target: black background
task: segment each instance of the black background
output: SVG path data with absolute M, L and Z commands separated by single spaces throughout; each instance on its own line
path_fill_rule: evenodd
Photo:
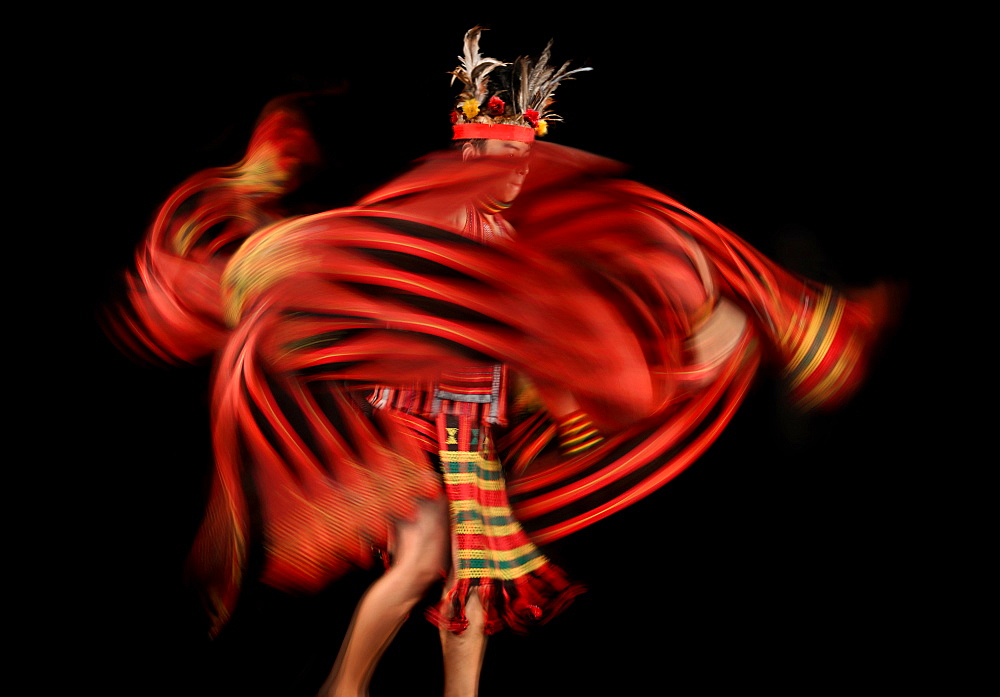
M 501 635 L 489 641 L 481 695 L 699 693 L 756 687 L 797 694 L 936 677 L 930 654 L 948 612 L 934 601 L 930 578 L 942 562 L 948 491 L 925 492 L 937 479 L 925 386 L 943 351 L 918 318 L 928 306 L 930 279 L 922 241 L 946 228 L 944 213 L 928 204 L 941 184 L 936 119 L 948 82 L 931 23 L 920 17 L 880 16 L 831 7 L 798 14 L 677 10 L 649 14 L 586 16 L 555 7 L 404 16 L 380 8 L 381 19 L 287 12 L 212 16 L 178 9 L 116 27 L 112 17 L 80 16 L 82 30 L 50 47 L 61 59 L 46 81 L 45 155 L 37 187 L 47 204 L 67 207 L 48 239 L 61 263 L 47 279 L 62 301 L 54 345 L 53 381 L 43 383 L 44 451 L 60 453 L 40 470 L 60 504 L 39 519 L 57 521 L 57 532 L 40 532 L 28 558 L 45 598 L 33 609 L 32 653 L 42 658 L 41 685 L 60 678 L 108 695 L 313 695 L 332 663 L 355 602 L 374 575 L 360 571 L 316 597 L 290 597 L 250 583 L 235 618 L 219 640 L 205 639 L 198 603 L 181 581 L 181 565 L 200 518 L 211 464 L 205 367 L 166 369 L 137 365 L 115 351 L 96 321 L 156 209 L 177 183 L 197 170 L 238 160 L 260 108 L 276 94 L 348 83 L 350 91 L 330 123 L 325 143 L 358 177 L 344 186 L 363 188 L 449 140 L 447 115 L 455 90 L 447 84 L 466 28 L 485 23 L 484 53 L 504 59 L 537 52 L 554 37 L 554 58 L 595 68 L 559 89 L 559 111 L 567 121 L 552 127 L 550 140 L 619 159 L 633 166 L 632 177 L 658 187 L 739 234 L 784 265 L 820 280 L 857 286 L 885 277 L 907 283 L 909 302 L 858 398 L 836 414 L 804 417 L 786 409 L 774 379 L 763 376 L 730 427 L 704 457 L 664 489 L 616 516 L 553 546 L 550 554 L 590 589 L 564 616 L 526 637 Z M 382 662 L 371 688 L 374 695 L 434 695 L 442 680 L 436 630 L 415 612 Z

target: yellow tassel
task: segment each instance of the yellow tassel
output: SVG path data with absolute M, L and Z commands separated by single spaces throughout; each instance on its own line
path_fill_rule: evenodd
M 471 98 L 461 103 L 461 108 L 465 115 L 466 119 L 471 119 L 476 117 L 479 113 L 479 108 L 478 103 L 475 99 Z
M 543 119 L 544 120 L 539 120 L 537 125 L 535 129 L 537 136 L 545 136 L 547 133 L 547 121 Z

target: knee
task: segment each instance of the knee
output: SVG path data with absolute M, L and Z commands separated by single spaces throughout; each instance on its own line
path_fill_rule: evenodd
M 437 560 L 433 554 L 426 557 L 420 558 L 407 565 L 405 573 L 411 584 L 422 593 L 434 584 L 442 581 L 445 576 L 445 565 L 443 560 Z
M 396 558 L 390 571 L 396 578 L 396 582 L 418 596 L 422 595 L 434 584 L 441 581 L 450 563 L 450 553 L 451 545 L 446 510 L 441 507 L 441 502 L 430 502 L 422 507 L 414 523 L 403 526 L 400 530 L 399 541 Z
M 406 598 L 407 602 L 417 603 L 434 584 L 442 581 L 444 577 L 443 569 L 436 565 L 428 564 L 411 564 L 394 567 L 387 573 L 387 577 L 392 577 L 393 583 L 400 594 Z

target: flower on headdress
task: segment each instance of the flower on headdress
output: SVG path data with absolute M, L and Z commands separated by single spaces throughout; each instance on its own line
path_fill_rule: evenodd
M 450 113 L 450 120 L 452 124 L 456 124 L 457 123 L 459 118 L 458 111 L 453 109 Z
M 535 127 L 535 131 L 537 135 L 542 137 L 547 134 L 547 121 L 543 119 L 538 121 Z
M 479 108 L 477 100 L 470 98 L 462 103 L 461 106 L 467 120 L 470 120 L 476 117 L 479 113 Z
M 505 108 L 505 104 L 503 100 L 496 96 L 492 96 L 487 103 L 487 109 L 490 116 L 502 116 Z
M 537 126 L 539 121 L 539 112 L 532 109 L 528 109 L 523 113 L 523 117 L 533 128 Z

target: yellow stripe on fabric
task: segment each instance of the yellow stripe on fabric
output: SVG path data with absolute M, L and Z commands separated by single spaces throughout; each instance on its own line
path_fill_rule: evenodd
M 504 506 L 483 506 L 476 500 L 466 499 L 464 500 L 457 500 L 449 502 L 452 512 L 457 513 L 471 511 L 479 512 L 483 517 L 500 517 L 511 518 L 511 508 Z
M 457 535 L 479 534 L 484 532 L 487 536 L 498 537 L 503 537 L 520 532 L 522 529 L 519 523 L 515 522 L 502 525 L 493 525 L 477 521 L 469 521 L 454 525 L 454 530 Z
M 575 445 L 584 440 L 589 439 L 596 435 L 599 435 L 599 431 L 595 428 L 592 428 L 588 431 L 577 436 L 562 439 L 565 446 L 570 446 Z
M 806 330 L 798 345 L 794 355 L 784 370 L 785 375 L 794 375 L 793 386 L 800 383 L 809 376 L 817 363 L 822 359 L 836 335 L 843 312 L 844 306 L 842 302 L 836 303 L 824 335 L 818 336 L 827 318 L 832 296 L 832 289 L 826 288 L 823 293 Z M 808 365 L 802 365 L 811 352 L 812 356 Z
M 807 379 L 815 371 L 817 367 L 825 358 L 837 334 L 844 310 L 844 303 L 838 302 L 834 310 L 834 314 L 825 333 L 821 338 L 820 344 L 815 350 L 812 357 L 807 365 L 800 367 L 791 381 L 792 390 Z
M 509 550 L 496 550 L 476 549 L 458 550 L 458 559 L 481 559 L 490 558 L 495 560 L 508 562 L 515 561 L 519 558 L 532 554 L 539 554 L 538 548 L 533 543 L 528 543 L 519 547 Z
M 861 355 L 861 344 L 856 341 L 850 341 L 838 360 L 821 382 L 800 400 L 800 407 L 807 409 L 812 409 L 838 391 L 843 385 L 844 378 L 851 374 Z
M 832 288 L 826 287 L 822 293 L 810 319 L 804 335 L 800 340 L 794 354 L 785 368 L 786 375 L 792 373 L 805 358 L 821 327 L 832 295 Z
M 474 484 L 481 490 L 498 491 L 505 489 L 505 482 L 501 479 L 489 480 L 481 478 L 474 472 L 464 473 L 451 473 L 445 472 L 443 475 L 444 484 L 449 485 Z
M 821 326 L 832 295 L 832 289 L 826 287 L 818 300 L 808 321 L 797 337 L 797 347 L 784 370 L 786 374 L 791 373 L 805 358 Z
M 564 449 L 564 453 L 567 455 L 572 455 L 586 450 L 598 444 L 603 442 L 604 438 L 596 438 L 596 439 L 580 444 L 574 447 Z
M 569 438 L 578 437 L 578 434 L 585 431 L 587 428 L 591 428 L 591 425 L 587 423 L 583 423 L 572 427 L 573 428 L 564 429 L 562 434 L 564 438 Z

